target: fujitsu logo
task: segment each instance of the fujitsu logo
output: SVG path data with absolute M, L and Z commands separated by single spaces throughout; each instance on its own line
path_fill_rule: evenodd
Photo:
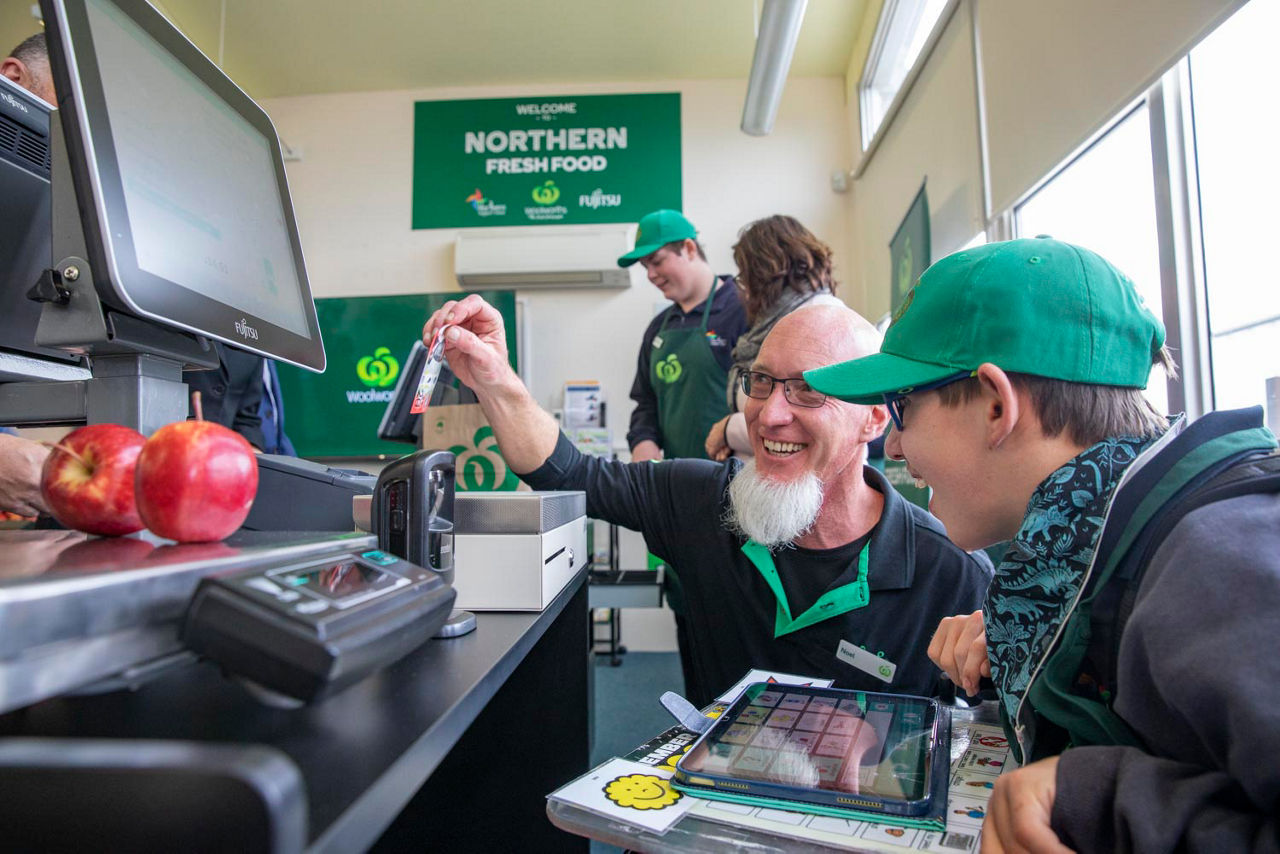
M 14 108 L 22 110 L 25 113 L 30 113 L 29 108 L 21 101 L 17 99 L 7 92 L 0 93 L 0 98 Z
M 257 340 L 259 336 L 257 330 L 253 327 L 249 325 L 246 319 L 242 318 L 241 320 L 235 322 L 234 326 L 237 333 L 247 339 Z

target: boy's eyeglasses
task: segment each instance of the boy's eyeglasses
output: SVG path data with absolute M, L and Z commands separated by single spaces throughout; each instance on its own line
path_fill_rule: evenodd
M 919 392 L 934 390 L 977 375 L 977 370 L 973 371 L 962 371 L 928 384 L 902 389 L 897 392 L 883 394 L 884 400 L 894 425 L 899 431 L 903 430 L 903 402 L 909 395 Z
M 803 378 L 776 378 L 758 371 L 746 371 L 740 377 L 740 384 L 743 391 L 748 397 L 759 400 L 765 400 L 769 398 L 776 383 L 782 384 L 785 400 L 794 405 L 807 408 L 819 408 L 826 402 L 828 396 L 811 388 Z

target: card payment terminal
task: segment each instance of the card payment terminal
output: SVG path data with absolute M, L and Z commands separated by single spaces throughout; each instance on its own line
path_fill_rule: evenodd
M 438 570 L 422 568 L 379 549 L 360 551 L 342 551 L 289 563 L 247 569 L 202 579 L 188 611 L 181 636 L 190 649 L 213 660 L 248 682 L 262 698 L 309 702 L 336 691 L 393 662 L 431 638 L 449 616 L 456 594 Z

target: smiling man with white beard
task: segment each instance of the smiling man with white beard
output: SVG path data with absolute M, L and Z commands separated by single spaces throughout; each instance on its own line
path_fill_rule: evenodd
M 774 482 L 762 476 L 753 457 L 745 463 L 729 485 L 729 507 L 724 516 L 724 522 L 730 530 L 771 550 L 787 544 L 809 532 L 815 523 L 822 508 L 822 483 L 815 474 L 805 473 L 793 482 Z
M 926 695 L 936 692 L 940 671 L 927 657 L 928 642 L 941 617 L 977 609 L 993 572 L 983 553 L 970 556 L 949 541 L 939 521 L 897 494 L 878 471 L 866 465 L 866 444 L 884 432 L 889 417 L 884 407 L 847 404 L 812 390 L 802 378 L 803 371 L 876 352 L 880 338 L 868 322 L 844 306 L 805 307 L 780 320 L 764 341 L 751 371 L 743 375 L 746 423 L 755 453 L 754 464 L 687 459 L 628 464 L 582 455 L 560 433 L 553 418 L 539 407 L 508 364 L 501 316 L 477 295 L 443 306 L 425 325 L 425 339 L 446 323 L 446 355 L 455 374 L 476 392 L 508 465 L 535 489 L 580 489 L 586 491 L 588 515 L 641 531 L 650 551 L 674 564 L 686 593 L 693 664 L 708 695 L 688 698 L 702 707 L 753 667 L 833 679 L 838 687 Z

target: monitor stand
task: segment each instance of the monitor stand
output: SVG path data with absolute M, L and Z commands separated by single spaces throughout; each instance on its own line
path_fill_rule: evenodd
M 41 425 L 88 423 L 119 423 L 149 435 L 164 424 L 187 419 L 189 408 L 187 385 L 181 380 L 184 368 L 208 369 L 219 367 L 218 353 L 209 339 L 173 329 L 114 310 L 102 302 L 95 286 L 61 124 L 56 118 L 50 124 L 53 258 L 58 259 L 33 286 L 28 297 L 43 304 L 36 339 L 37 344 L 91 357 L 90 378 L 56 381 L 36 373 L 27 380 L 0 384 L 0 424 Z

